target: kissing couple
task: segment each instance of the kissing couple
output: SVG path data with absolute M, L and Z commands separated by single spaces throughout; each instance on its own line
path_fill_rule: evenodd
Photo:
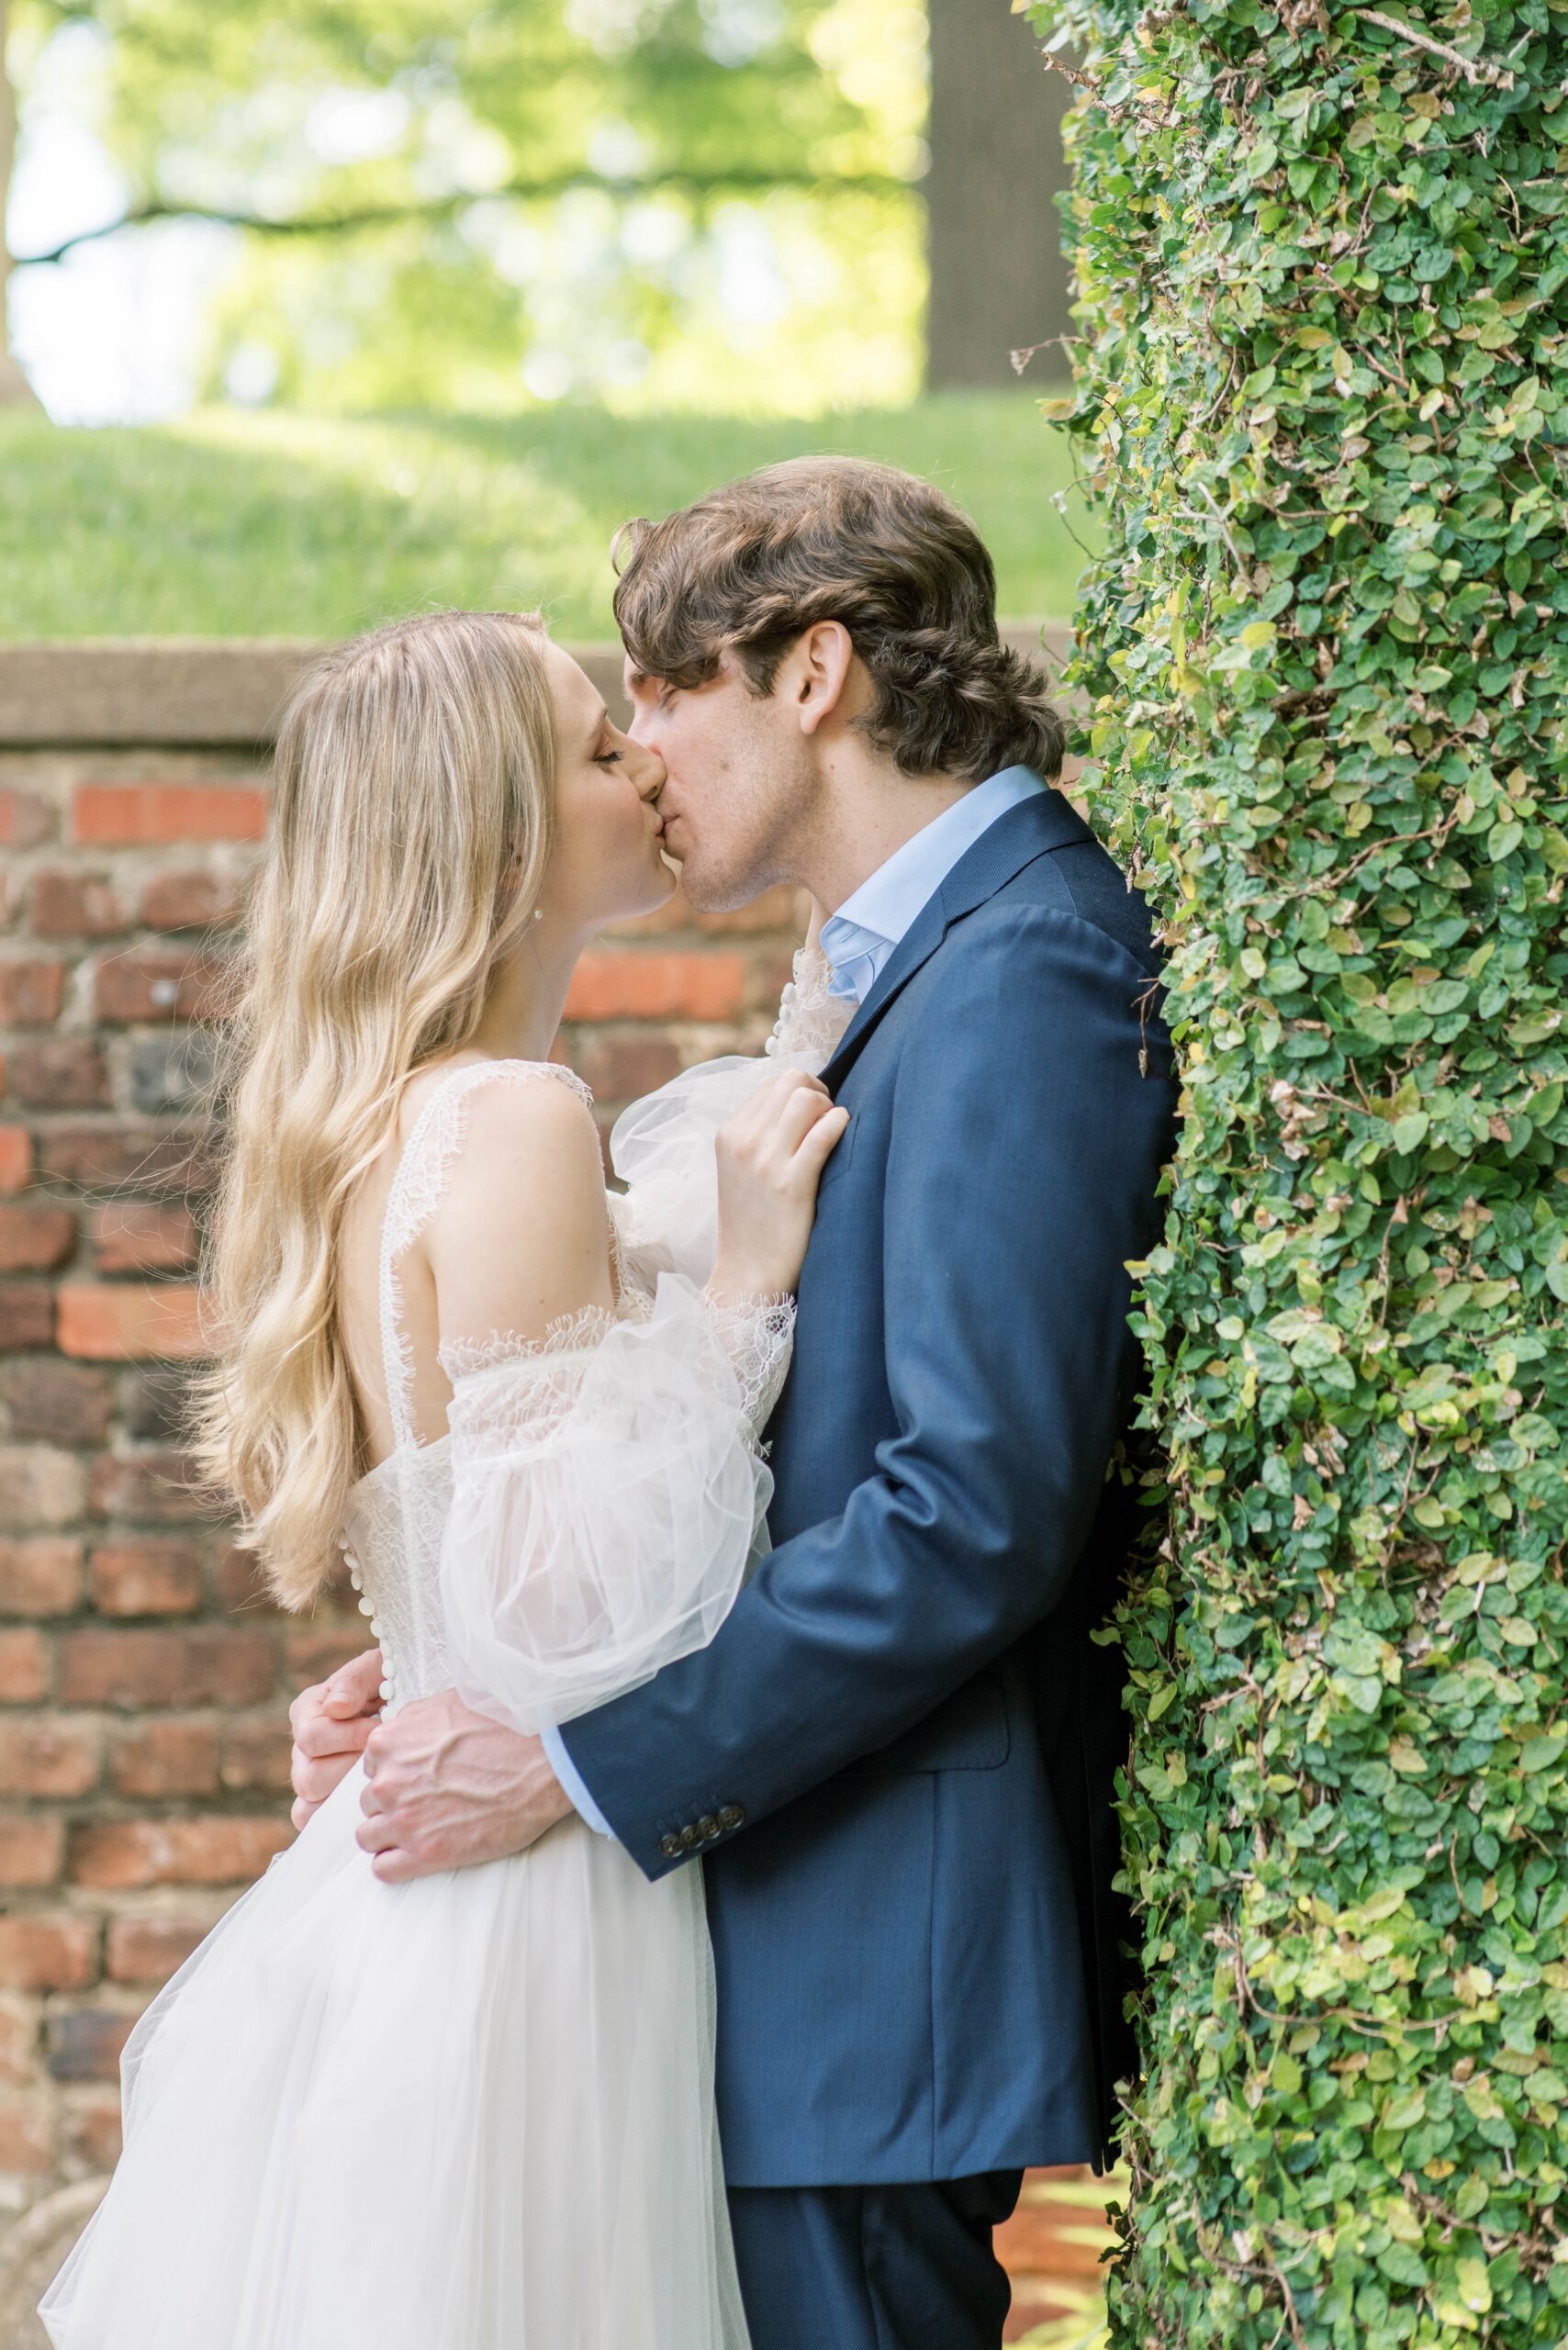
M 1097 1639 L 1126 1557 L 1130 1505 L 1110 1466 L 1138 1385 L 1127 1264 L 1153 1245 L 1175 1103 L 1148 912 L 1058 789 L 1062 733 L 1037 671 L 998 641 L 992 564 L 969 522 L 929 485 L 881 465 L 828 458 L 776 466 L 622 533 L 616 603 L 634 720 L 629 734 L 534 617 L 454 612 L 396 622 L 330 655 L 286 714 L 233 1033 L 228 1154 L 209 1254 L 218 1348 L 203 1392 L 200 1455 L 287 1606 L 308 1606 L 345 1557 L 375 1646 L 294 1706 L 297 1838 L 147 2010 L 126 2053 L 124 2158 L 40 2312 L 61 2350 L 997 2350 L 1009 2289 L 991 2242 L 1029 2165 L 1103 2161 L 1124 2046 L 1113 1778 L 1124 1748 L 1115 1651 Z M 809 891 L 814 916 L 766 1053 L 690 1069 L 619 1121 L 609 1192 L 586 1086 L 550 1056 L 577 957 L 600 927 L 665 903 L 676 862 L 693 907 L 734 910 L 779 882 Z

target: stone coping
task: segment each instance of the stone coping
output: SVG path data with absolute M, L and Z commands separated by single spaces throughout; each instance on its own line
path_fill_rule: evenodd
M 0 643 L 0 747 L 35 747 L 193 745 L 260 749 L 271 743 L 282 708 L 299 676 L 323 649 L 317 639 L 109 638 Z M 1066 657 L 1070 632 L 1066 622 L 1007 623 L 1003 639 L 1024 651 L 1045 649 L 1054 672 Z M 622 707 L 620 647 L 599 643 L 570 646 L 615 712 Z

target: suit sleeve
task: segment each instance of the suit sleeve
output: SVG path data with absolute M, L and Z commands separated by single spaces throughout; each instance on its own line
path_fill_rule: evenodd
M 669 1842 L 694 1820 L 734 1834 L 910 1729 L 1057 1604 L 1086 1539 L 1129 1395 L 1128 1261 L 1151 1244 L 1159 1170 L 1170 1141 L 1171 1094 L 1153 1026 L 1149 1075 L 1140 1070 L 1149 978 L 1118 943 L 1076 915 L 1032 905 L 991 913 L 947 942 L 899 1062 L 886 1178 L 883 1280 L 888 1382 L 897 1426 L 841 1515 L 808 1528 L 765 1558 L 709 1647 L 667 1667 L 645 1686 L 572 1722 L 563 1734 L 574 1764 L 622 1842 L 651 1878 L 687 1857 Z

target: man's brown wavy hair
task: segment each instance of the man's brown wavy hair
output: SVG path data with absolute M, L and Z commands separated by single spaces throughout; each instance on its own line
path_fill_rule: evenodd
M 756 694 L 770 693 L 781 657 L 806 629 L 828 619 L 843 624 L 874 684 L 877 700 L 862 723 L 872 744 L 908 775 L 940 773 L 977 781 L 1016 763 L 1053 779 L 1060 769 L 1064 732 L 1041 669 L 999 640 L 993 563 L 969 520 L 932 485 L 890 465 L 825 456 L 783 462 L 713 491 L 658 522 L 637 519 L 617 534 L 615 615 L 633 669 L 687 688 L 712 679 L 729 651 Z

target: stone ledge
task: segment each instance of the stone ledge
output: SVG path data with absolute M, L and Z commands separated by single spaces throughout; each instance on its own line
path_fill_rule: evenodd
M 0 747 L 185 745 L 260 750 L 271 744 L 281 711 L 300 677 L 326 648 L 315 639 L 114 639 L 27 641 L 0 644 Z M 620 655 L 600 646 L 572 648 L 603 690 L 619 688 Z
M 323 648 L 313 639 L 114 638 L 0 643 L 0 747 L 152 746 L 183 745 L 261 749 L 271 743 L 280 711 L 299 677 Z M 1032 653 L 1044 644 L 1054 672 L 1065 658 L 1070 632 L 1064 622 L 1011 624 L 1002 631 L 1007 643 Z M 620 706 L 620 648 L 604 643 L 570 646 L 615 712 Z

